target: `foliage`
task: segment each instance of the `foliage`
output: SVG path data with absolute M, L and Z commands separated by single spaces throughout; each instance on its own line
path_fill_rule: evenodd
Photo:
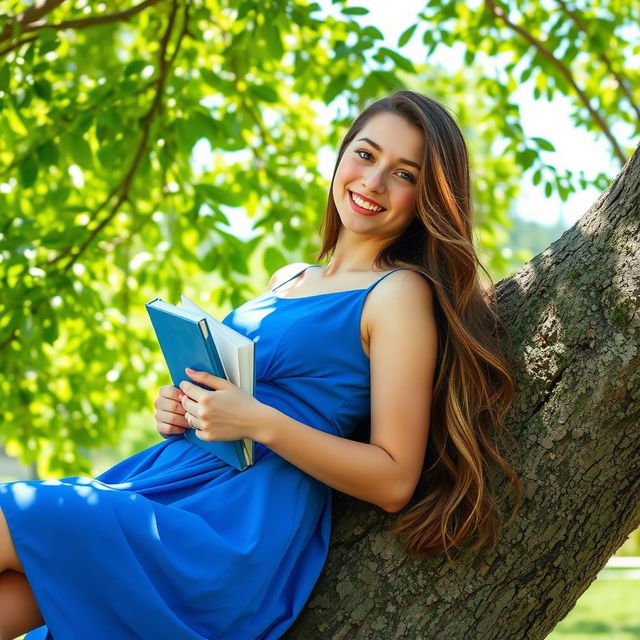
M 492 0 L 476 13 L 465 2 L 436 1 L 401 35 L 398 49 L 419 36 L 430 50 L 462 41 L 467 49 L 466 67 L 455 74 L 410 59 L 383 44 L 381 31 L 366 22 L 367 9 L 337 0 L 340 17 L 328 17 L 307 0 L 146 0 L 137 4 L 106 0 L 99 4 L 46 0 L 32 5 L 0 7 L 0 352 L 0 411 L 5 418 L 0 431 L 9 452 L 29 464 L 37 461 L 40 476 L 91 473 L 89 450 L 117 444 L 130 417 L 149 410 L 159 385 L 169 382 L 144 310 L 144 302 L 156 296 L 175 302 L 183 291 L 219 314 L 260 292 L 273 270 L 292 260 L 312 260 L 329 185 L 318 169 L 318 152 L 326 145 L 334 151 L 354 114 L 368 102 L 399 87 L 415 88 L 447 103 L 463 127 L 472 155 L 480 258 L 498 278 L 514 265 L 500 253 L 510 206 L 525 171 L 564 197 L 575 188 L 570 175 L 560 177 L 551 164 L 553 146 L 544 139 L 527 139 L 518 120 L 518 107 L 508 99 L 518 80 L 534 75 L 541 96 L 577 90 L 542 51 L 499 18 Z M 568 18 L 564 1 L 553 13 L 519 4 L 531 32 L 580 78 L 591 107 L 576 108 L 576 125 L 608 133 L 616 122 L 634 123 L 634 112 L 612 84 L 632 51 L 615 27 L 638 18 L 625 3 L 610 1 L 606 18 L 597 16 L 602 4 L 579 13 L 584 27 Z M 490 78 L 472 61 L 480 51 L 494 57 L 508 52 L 515 58 L 498 78 Z M 228 223 L 241 210 L 250 217 L 255 235 L 243 241 L 229 232 Z M 328 105 L 340 105 L 340 114 L 330 126 L 321 122 Z M 638 86 L 637 71 L 627 70 L 626 87 Z M 623 161 L 626 150 L 612 141 L 612 152 Z M 602 188 L 613 176 L 597 176 L 595 182 Z M 557 24 L 539 36 L 546 18 Z M 206 161 L 198 163 L 203 147 L 211 149 Z

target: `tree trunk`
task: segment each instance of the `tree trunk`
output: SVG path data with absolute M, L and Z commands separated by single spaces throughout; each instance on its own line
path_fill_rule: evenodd
M 284 638 L 291 640 L 385 639 L 438 640 L 536 640 L 544 638 L 571 609 L 608 560 L 640 522 L 640 431 L 638 427 L 640 396 L 639 352 L 640 324 L 640 148 L 619 175 L 586 214 L 549 247 L 497 286 L 501 314 L 512 336 L 517 396 L 507 422 L 521 449 L 516 465 L 526 494 L 517 519 L 503 531 L 495 551 L 451 553 L 455 567 L 442 556 L 414 561 L 406 556 L 402 542 L 385 533 L 394 515 L 335 491 L 333 536 L 327 564 L 305 610 Z M 498 488 L 504 509 L 511 504 L 505 480 Z

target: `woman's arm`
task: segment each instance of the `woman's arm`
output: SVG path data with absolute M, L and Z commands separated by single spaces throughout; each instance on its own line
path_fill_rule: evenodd
M 412 496 L 422 471 L 428 434 L 432 387 L 437 353 L 437 334 L 430 286 L 422 276 L 414 272 L 400 271 L 386 278 L 369 294 L 371 383 L 371 438 L 368 444 L 325 433 L 302 423 L 271 407 L 267 407 L 258 440 L 305 472 L 335 489 L 379 506 L 389 512 L 396 512 L 403 508 Z

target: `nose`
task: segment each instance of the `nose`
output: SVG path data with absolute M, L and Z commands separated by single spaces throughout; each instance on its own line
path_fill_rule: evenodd
M 370 191 L 384 191 L 385 186 L 384 183 L 384 172 L 382 167 L 371 167 L 368 172 L 363 173 L 361 179 L 361 183 L 363 187 Z

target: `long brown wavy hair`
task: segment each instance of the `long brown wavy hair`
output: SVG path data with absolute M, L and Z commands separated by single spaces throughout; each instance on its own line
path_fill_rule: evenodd
M 433 386 L 428 442 L 422 474 L 411 502 L 388 529 L 393 534 L 406 534 L 405 551 L 411 556 L 428 556 L 466 546 L 474 540 L 471 550 L 476 550 L 488 543 L 495 549 L 501 528 L 514 518 L 522 501 L 521 484 L 513 468 L 498 449 L 508 443 L 518 447 L 503 423 L 514 399 L 514 383 L 508 362 L 512 342 L 497 312 L 495 288 L 489 275 L 479 262 L 472 242 L 472 208 L 468 153 L 461 131 L 446 107 L 426 96 L 409 90 L 399 90 L 365 108 L 353 122 L 340 147 L 329 192 L 327 208 L 321 227 L 322 246 L 317 256 L 319 261 L 334 251 L 342 224 L 332 195 L 333 179 L 345 150 L 369 119 L 382 112 L 395 113 L 424 132 L 425 144 L 414 218 L 402 235 L 378 253 L 374 265 L 380 269 L 401 267 L 422 273 L 432 285 L 438 333 L 438 354 Z M 494 486 L 494 470 L 502 471 L 515 490 L 515 501 L 510 518 L 506 523 L 496 501 Z M 488 284 L 483 284 L 479 278 L 479 267 L 487 274 Z

